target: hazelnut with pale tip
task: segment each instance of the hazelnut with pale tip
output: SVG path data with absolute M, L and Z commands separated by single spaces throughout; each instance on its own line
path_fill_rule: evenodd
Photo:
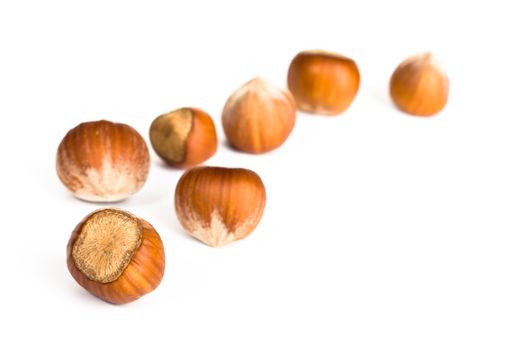
M 175 193 L 175 207 L 177 216 L 182 226 L 188 234 L 208 245 L 214 247 L 222 246 L 247 237 L 257 226 L 262 216 L 266 200 L 266 192 L 261 178 L 254 172 L 247 169 L 200 166 L 187 170 L 178 182 Z
M 290 134 L 295 124 L 296 110 L 294 99 L 289 91 L 283 90 L 260 78 L 256 78 L 246 83 L 234 92 L 226 102 L 222 114 L 222 125 L 229 144 L 237 150 L 253 154 L 264 153 L 275 149 L 284 143 Z
M 128 125 L 104 120 L 81 123 L 67 133 L 60 143 L 57 151 L 56 168 L 58 176 L 67 189 L 80 199 L 95 202 L 113 202 L 125 199 L 138 191 L 144 184 L 148 176 L 150 165 L 150 158 L 147 146 L 143 138 L 135 129 Z

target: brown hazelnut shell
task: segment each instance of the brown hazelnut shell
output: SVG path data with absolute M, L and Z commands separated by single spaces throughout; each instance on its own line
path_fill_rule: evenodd
M 392 75 L 390 82 L 390 94 L 393 101 L 400 110 L 412 115 L 426 117 L 435 115 L 444 108 L 448 100 L 449 88 L 449 80 L 447 76 L 438 66 L 434 60 L 431 52 L 411 57 L 402 62 L 395 70 Z
M 265 153 L 277 148 L 285 142 L 294 127 L 296 118 L 296 106 L 290 91 L 280 89 L 259 78 L 255 78 L 244 84 L 231 95 L 226 102 L 222 114 L 222 124 L 227 140 L 232 147 L 241 151 L 254 154 Z
M 234 168 L 210 167 L 201 166 L 187 170 L 180 179 L 177 185 L 175 193 L 175 207 L 177 216 L 184 229 L 192 236 L 212 247 L 218 247 L 246 237 L 255 229 L 262 216 L 266 200 L 266 192 L 261 178 L 254 172 L 248 169 Z
M 360 84 L 360 74 L 357 64 L 350 58 L 337 54 L 324 51 L 313 50 L 299 52 L 293 59 L 290 64 L 288 72 L 288 87 L 295 99 L 298 107 L 302 111 L 310 113 L 326 115 L 336 115 L 345 111 L 352 103 L 358 91 Z
M 57 151 L 56 168 L 58 176 L 64 185 L 78 198 L 89 201 L 102 202 L 110 202 L 123 200 L 139 190 L 144 184 L 148 176 L 150 165 L 150 159 L 147 146 L 141 135 L 133 128 L 125 124 L 111 122 L 104 120 L 82 123 L 69 131 L 62 140 Z
M 129 263 L 117 279 L 111 282 L 103 283 L 88 278 L 77 266 L 72 255 L 73 247 L 81 232 L 83 226 L 91 216 L 104 210 L 119 211 L 116 209 L 102 209 L 94 212 L 85 217 L 74 229 L 67 245 L 67 266 L 71 274 L 76 281 L 80 285 L 89 292 L 99 298 L 113 304 L 123 304 L 131 302 L 152 291 L 157 288 L 163 278 L 165 267 L 165 258 L 164 247 L 160 237 L 154 228 L 148 222 L 129 213 L 128 214 L 135 218 L 141 229 L 141 240 L 138 247 L 131 257 Z
M 202 163 L 214 155 L 217 149 L 217 135 L 214 123 L 211 117 L 204 111 L 200 109 L 191 107 L 185 107 L 159 116 L 152 122 L 149 133 L 151 143 L 156 154 L 166 162 L 170 166 L 184 169 Z

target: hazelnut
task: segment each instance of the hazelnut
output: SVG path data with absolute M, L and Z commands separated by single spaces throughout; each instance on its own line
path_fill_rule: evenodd
M 182 108 L 159 116 L 152 122 L 149 133 L 152 146 L 158 156 L 171 166 L 182 168 L 187 168 L 202 163 L 215 154 L 217 147 L 217 137 L 214 123 L 209 115 L 205 112 L 199 109 L 193 108 Z
M 349 107 L 356 96 L 360 83 L 360 76 L 358 68 L 355 62 L 351 59 L 341 55 L 323 51 L 314 50 L 310 51 L 303 51 L 297 54 L 292 61 L 289 67 L 288 74 L 288 87 L 295 99 L 299 109 L 305 112 L 327 115 L 336 115 L 341 113 Z
M 122 304 L 130 302 L 154 290 L 160 283 L 164 274 L 165 262 L 164 247 L 158 234 L 149 223 L 127 212 L 117 209 L 103 209 L 91 213 L 80 222 L 73 231 L 67 246 L 67 265 L 71 274 L 78 283 L 90 293 L 108 302 L 116 304 Z
M 265 206 L 266 194 L 264 186 L 259 176 L 251 170 L 236 168 L 208 167 L 203 166 L 190 169 L 185 172 L 178 182 L 175 193 L 175 207 L 178 219 L 185 230 L 192 236 L 210 246 L 217 247 L 245 238 L 254 230 L 261 218 Z
M 141 135 L 134 129 L 128 125 L 103 120 L 83 123 L 70 130 L 64 137 L 59 145 L 57 152 L 56 171 L 63 184 L 78 198 L 89 201 L 104 202 L 118 201 L 126 198 L 139 190 L 145 182 L 149 173 L 150 159 L 147 146 Z
M 296 110 L 295 103 L 291 94 L 272 85 L 257 77 L 243 85 L 229 97 L 224 107 L 222 115 L 222 122 L 225 134 L 231 146 L 242 151 L 255 154 L 267 152 L 279 147 L 287 138 L 295 125 Z
M 448 98 L 449 82 L 447 75 L 438 67 L 430 53 L 423 54 L 411 57 L 402 62 L 396 69 L 392 75 L 390 82 L 390 93 L 393 100 L 398 108 L 407 113 L 418 116 L 431 116 L 443 109 L 446 104 Z

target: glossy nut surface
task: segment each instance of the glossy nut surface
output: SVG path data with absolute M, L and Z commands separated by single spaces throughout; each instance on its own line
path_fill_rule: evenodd
M 126 124 L 116 123 L 104 120 L 81 123 L 68 132 L 61 141 L 57 151 L 56 169 L 59 177 L 63 184 L 78 198 L 89 201 L 102 202 L 110 202 L 122 200 L 137 192 L 144 184 L 148 176 L 150 164 L 150 158 L 147 146 L 141 135 L 134 129 Z
M 449 80 L 447 76 L 439 67 L 429 52 L 421 55 L 414 56 L 407 59 L 398 66 L 392 75 L 390 82 L 390 95 L 396 106 L 401 110 L 407 113 L 418 116 L 431 116 L 437 113 L 443 109 L 447 103 L 449 91 Z
M 175 195 L 175 207 L 178 219 L 185 230 L 193 237 L 212 247 L 218 247 L 246 237 L 255 229 L 262 216 L 266 200 L 266 192 L 262 181 L 256 173 L 248 169 L 213 167 L 195 167 L 185 172 L 177 184 Z
M 158 117 L 152 122 L 149 133 L 151 143 L 157 155 L 165 161 L 168 165 L 179 168 L 187 168 L 202 163 L 214 155 L 217 149 L 217 136 L 214 123 L 210 116 L 205 112 L 196 108 L 182 108 L 162 115 Z
M 296 108 L 294 100 L 290 92 L 278 88 L 260 78 L 256 78 L 243 85 L 229 97 L 223 109 L 222 118 L 223 129 L 230 145 L 236 149 L 245 152 L 255 154 L 271 151 L 283 144 L 290 134 L 295 124 L 296 114 Z
M 324 51 L 313 50 L 311 51 L 303 51 L 297 54 L 292 61 L 289 67 L 288 74 L 288 87 L 296 101 L 298 108 L 304 112 L 327 115 L 336 115 L 345 111 L 352 103 L 358 91 L 360 83 L 360 74 L 356 63 L 351 59 L 341 55 Z

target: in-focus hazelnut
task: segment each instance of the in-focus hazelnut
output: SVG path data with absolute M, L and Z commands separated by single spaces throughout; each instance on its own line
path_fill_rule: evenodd
M 152 146 L 158 156 L 171 166 L 182 168 L 190 167 L 201 163 L 205 161 L 215 154 L 217 147 L 217 135 L 213 120 L 206 112 L 196 108 L 182 108 L 162 115 L 158 117 L 152 122 L 149 133 Z
M 116 304 L 122 304 L 130 302 L 152 291 L 158 286 L 162 279 L 165 267 L 165 257 L 163 244 L 157 232 L 149 223 L 127 212 L 117 209 L 104 209 L 93 212 L 83 219 L 74 229 L 67 246 L 67 265 L 71 274 L 80 285 L 92 294 L 106 301 Z
M 280 146 L 287 138 L 295 125 L 296 111 L 295 103 L 290 92 L 282 90 L 270 84 L 259 78 L 255 78 L 242 86 L 229 97 L 224 107 L 222 115 L 222 123 L 226 137 L 231 146 L 242 151 L 254 154 L 268 152 Z
M 118 201 L 126 198 L 139 190 L 145 182 L 149 173 L 150 159 L 147 146 L 141 135 L 133 128 L 125 124 L 102 120 L 83 123 L 70 130 L 62 140 L 58 148 L 56 166 L 57 174 L 64 185 L 78 198 L 89 201 L 104 202 Z
M 449 89 L 449 80 L 447 76 L 438 66 L 430 53 L 423 54 L 411 57 L 402 62 L 396 69 L 392 75 L 390 82 L 390 92 L 392 99 L 398 108 L 407 113 L 418 116 L 431 116 L 443 109 L 447 102 Z
M 336 115 L 341 113 L 349 107 L 356 96 L 360 83 L 360 74 L 356 63 L 351 59 L 341 55 L 324 51 L 312 50 L 299 52 L 291 62 L 288 72 L 288 87 L 296 101 L 298 108 L 304 112 L 327 115 Z
M 218 247 L 231 242 L 245 238 L 254 230 L 261 218 L 264 209 L 266 198 L 265 188 L 259 176 L 251 170 L 236 168 L 208 167 L 196 167 L 186 171 L 178 182 L 175 193 L 175 207 L 178 219 L 185 230 L 192 236 L 212 247 Z

